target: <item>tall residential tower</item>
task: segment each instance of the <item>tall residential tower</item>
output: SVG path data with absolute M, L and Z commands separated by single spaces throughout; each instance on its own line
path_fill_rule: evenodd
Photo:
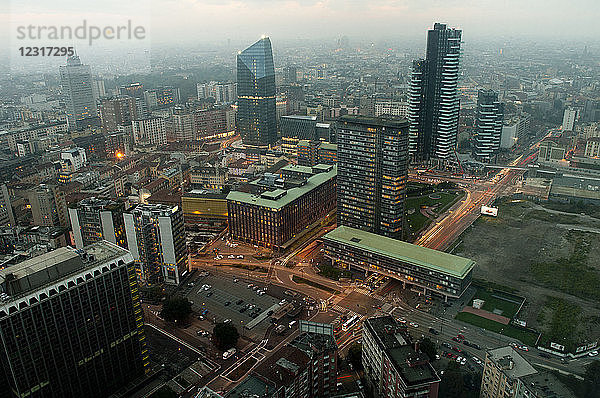
M 477 110 L 475 124 L 475 133 L 473 139 L 473 156 L 480 161 L 489 162 L 499 152 L 502 135 L 504 107 L 502 103 L 498 101 L 498 94 L 492 90 L 479 90 L 478 95 Z
M 402 119 L 366 117 L 358 116 L 344 116 L 338 121 L 337 134 L 337 158 L 338 166 L 337 189 L 337 200 L 338 224 L 351 227 L 396 239 L 402 239 L 402 226 L 408 167 L 408 123 Z
M 426 58 L 413 61 L 413 66 L 409 106 L 410 136 L 410 154 L 413 161 L 424 162 L 431 160 L 445 161 L 453 157 L 457 142 L 459 111 L 459 100 L 457 88 L 461 39 L 462 31 L 452 28 L 447 28 L 446 24 L 435 23 L 434 29 L 428 31 Z
M 244 144 L 252 146 L 259 146 L 266 147 L 274 143 L 277 139 L 276 114 L 276 98 L 275 75 L 271 43 L 269 37 L 264 37 L 237 55 L 237 89 L 238 101 L 237 124 L 238 130 L 242 137 Z

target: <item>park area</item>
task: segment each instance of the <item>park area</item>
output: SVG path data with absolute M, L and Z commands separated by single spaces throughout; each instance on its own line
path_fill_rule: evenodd
M 567 346 L 574 346 L 580 342 L 597 340 L 600 336 L 600 257 L 592 255 L 600 250 L 600 219 L 590 216 L 597 214 L 595 210 L 581 205 L 570 207 L 538 204 L 527 201 L 506 199 L 497 204 L 499 208 L 498 217 L 481 217 L 461 235 L 454 253 L 474 260 L 477 264 L 474 273 L 474 278 L 494 285 L 497 290 L 525 297 L 526 301 L 517 318 L 526 322 L 527 326 L 542 332 L 541 342 L 560 340 Z M 506 300 L 498 300 L 498 294 L 492 295 L 478 288 L 477 294 L 487 302 L 482 309 L 512 318 L 519 306 Z M 465 321 L 486 323 L 486 328 L 501 330 L 501 326 L 489 324 L 490 320 L 473 318 L 474 314 L 460 314 Z
M 449 208 L 465 194 L 462 190 L 456 190 L 453 186 L 446 183 L 435 185 L 414 182 L 410 182 L 407 188 L 407 196 L 405 205 L 406 217 L 406 223 L 410 234 L 409 240 L 417 236 L 419 231 L 426 227 L 441 214 Z

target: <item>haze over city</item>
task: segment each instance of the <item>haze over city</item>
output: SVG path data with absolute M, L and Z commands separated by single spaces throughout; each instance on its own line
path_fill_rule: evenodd
M 0 398 L 424 398 L 600 398 L 600 227 L 600 4 L 596 1 L 417 1 L 133 0 L 26 2 L 14 0 L 0 10 L 0 210 Z

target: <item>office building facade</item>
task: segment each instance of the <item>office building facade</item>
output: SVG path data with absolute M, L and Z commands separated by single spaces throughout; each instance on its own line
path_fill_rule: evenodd
M 502 136 L 503 124 L 504 106 L 498 99 L 498 93 L 492 90 L 479 90 L 475 123 L 475 133 L 473 137 L 473 156 L 478 160 L 485 162 L 490 162 L 500 149 Z
M 274 143 L 277 139 L 276 112 L 276 98 L 275 75 L 271 43 L 269 37 L 264 37 L 237 55 L 237 71 L 238 97 L 237 128 L 242 137 L 244 144 L 252 146 L 268 146 Z
M 91 70 L 89 66 L 81 63 L 79 56 L 75 55 L 67 58 L 67 65 L 59 67 L 62 94 L 63 94 L 66 107 L 66 111 L 67 127 L 69 131 L 75 131 L 83 129 L 89 126 L 98 126 L 100 122 L 97 113 L 96 101 L 93 92 Z
M 385 237 L 346 226 L 340 226 L 323 236 L 324 250 L 325 257 L 331 259 L 333 264 L 342 268 L 362 270 L 366 273 L 375 272 L 402 282 L 405 288 L 410 285 L 415 289 L 422 289 L 424 294 L 433 293 L 442 297 L 447 301 L 450 298 L 459 298 L 471 284 L 473 269 L 476 263 L 469 259 Z
M 129 252 L 104 240 L 81 250 L 62 248 L 25 261 L 0 271 L 0 366 L 5 377 L 0 379 L 0 397 L 106 397 L 122 389 L 138 377 L 143 377 L 149 365 L 144 333 L 144 323 L 137 285 L 133 258 Z
M 188 260 L 184 227 L 183 214 L 180 207 L 161 204 L 140 204 L 124 214 L 124 220 L 127 243 L 129 251 L 131 252 L 136 263 L 138 279 L 142 285 L 153 285 L 163 283 L 178 285 L 183 275 L 188 270 Z
M 304 177 L 297 174 L 293 175 L 283 176 L 282 180 L 277 182 L 282 187 L 256 194 L 237 191 L 230 192 L 227 197 L 229 232 L 234 238 L 254 244 L 276 250 L 281 250 L 309 225 L 323 218 L 335 208 L 336 200 L 336 183 L 337 167 L 330 165 L 318 165 L 312 168 L 308 167 L 301 168 L 308 170 L 309 174 Z
M 118 130 L 119 126 L 130 126 L 132 121 L 137 118 L 137 114 L 135 98 L 127 96 L 121 96 L 116 98 L 106 99 L 101 102 L 100 108 L 100 112 L 102 127 L 105 132 L 113 132 Z
M 408 168 L 408 123 L 403 120 L 388 118 L 373 118 L 357 116 L 344 116 L 337 122 L 338 199 L 337 203 L 338 225 L 344 225 L 397 239 L 402 238 L 402 227 Z
M 450 160 L 453 156 L 457 141 L 459 114 L 460 107 L 457 87 L 459 72 L 459 63 L 462 31 L 448 27 L 444 24 L 435 23 L 434 29 L 428 31 L 426 58 L 413 61 L 412 77 L 410 86 L 409 103 L 410 138 L 410 153 L 413 160 L 419 162 L 426 162 L 432 159 L 440 161 Z
M 125 210 L 125 203 L 91 197 L 82 200 L 73 207 L 68 208 L 76 249 L 83 249 L 84 247 L 101 240 L 105 240 L 122 247 L 127 248 L 127 244 L 124 227 L 123 214 Z

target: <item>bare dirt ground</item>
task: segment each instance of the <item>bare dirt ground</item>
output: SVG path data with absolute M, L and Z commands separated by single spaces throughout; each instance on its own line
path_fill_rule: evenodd
M 596 255 L 600 250 L 600 234 L 592 232 L 600 226 L 600 220 L 586 215 L 557 212 L 530 202 L 522 202 L 505 201 L 500 204 L 498 218 L 482 217 L 459 238 L 462 242 L 454 253 L 477 261 L 474 278 L 483 279 L 516 289 L 518 294 L 525 296 L 527 300 L 525 305 L 518 317 L 537 329 L 543 330 L 548 328 L 549 317 L 537 316 L 543 311 L 547 304 L 548 297 L 555 297 L 563 299 L 574 305 L 581 307 L 580 324 L 576 334 L 583 337 L 600 337 L 599 326 L 600 300 L 572 291 L 560 290 L 545 283 L 532 270 L 533 264 L 546 263 L 565 262 L 573 256 L 574 251 L 584 248 L 583 266 L 593 274 L 600 275 L 600 258 Z M 574 227 L 582 227 L 588 232 L 569 230 Z

